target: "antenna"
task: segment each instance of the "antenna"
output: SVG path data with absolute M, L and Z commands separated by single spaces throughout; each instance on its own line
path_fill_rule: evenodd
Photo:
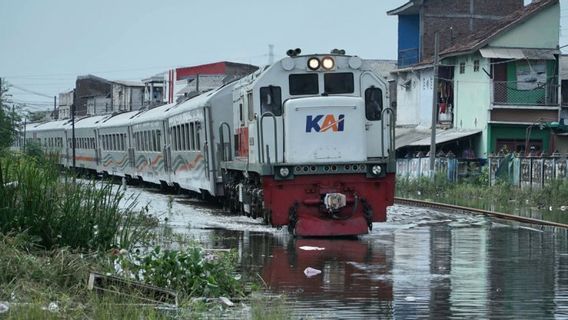
M 268 60 L 268 64 L 271 65 L 274 63 L 274 46 L 273 44 L 269 44 L 268 47 L 269 47 Z

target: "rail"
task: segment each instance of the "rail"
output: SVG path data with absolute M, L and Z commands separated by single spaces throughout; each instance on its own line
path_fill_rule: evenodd
M 261 163 L 265 163 L 266 159 L 265 160 L 264 143 L 264 129 L 263 125 L 265 117 L 269 116 L 273 119 L 274 131 L 274 139 L 275 159 L 278 163 L 278 151 L 277 128 L 277 123 L 276 116 L 271 112 L 266 112 L 261 115 L 259 126 L 257 125 L 257 137 L 259 140 L 259 144 L 260 150 L 259 155 Z M 270 163 L 270 158 L 269 147 L 267 144 L 267 153 L 266 158 L 268 159 L 268 163 Z M 259 129 L 260 133 L 258 131 Z
M 381 135 L 382 133 L 381 142 L 381 154 L 383 158 L 385 157 L 384 142 L 384 123 L 385 115 L 386 113 L 390 113 L 389 121 L 390 131 L 390 135 L 389 139 L 390 145 L 388 157 L 389 155 L 389 159 L 393 153 L 395 149 L 395 133 L 394 112 L 392 108 L 386 108 L 382 110 L 381 115 Z
M 425 207 L 446 210 L 479 214 L 496 218 L 532 224 L 562 228 L 568 229 L 568 224 L 561 223 L 543 220 L 525 217 L 509 214 L 479 209 L 441 203 L 418 200 L 395 197 L 395 203 L 419 207 Z
M 221 161 L 231 161 L 232 159 L 231 153 L 232 151 L 232 146 L 230 136 L 231 136 L 231 132 L 230 125 L 226 122 L 222 122 L 219 126 L 219 133 L 221 148 L 221 152 L 220 157 L 221 155 Z M 229 146 L 229 152 L 228 150 L 229 155 L 228 160 L 225 156 L 225 149 L 224 132 L 223 128 L 226 127 L 227 129 L 228 134 L 229 138 L 228 140 Z

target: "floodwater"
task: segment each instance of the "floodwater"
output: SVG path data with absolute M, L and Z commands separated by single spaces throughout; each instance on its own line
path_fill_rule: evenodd
M 293 319 L 414 319 L 418 318 L 447 319 L 568 319 L 568 247 L 567 230 L 515 223 L 478 216 L 437 212 L 429 209 L 395 206 L 389 210 L 388 223 L 374 223 L 372 233 L 355 239 L 293 239 L 284 229 L 279 230 L 262 225 L 260 221 L 228 214 L 221 209 L 178 196 L 174 197 L 145 190 L 129 188 L 128 193 L 141 193 L 139 200 L 176 231 L 188 233 L 211 248 L 237 248 L 243 274 L 251 278 L 260 276 L 273 293 L 286 295 L 285 308 Z M 308 267 L 320 270 L 320 274 L 309 277 L 304 273 Z

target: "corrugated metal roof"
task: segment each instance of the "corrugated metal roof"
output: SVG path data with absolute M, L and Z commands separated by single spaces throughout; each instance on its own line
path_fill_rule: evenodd
M 483 130 L 465 130 L 450 129 L 441 131 L 439 129 L 436 133 L 436 145 L 450 141 L 456 140 L 462 138 L 480 133 Z M 410 146 L 429 146 L 431 143 L 431 136 L 419 140 L 408 144 Z
M 488 47 L 480 49 L 481 55 L 486 58 L 516 59 L 525 59 L 548 60 L 554 60 L 555 58 L 554 54 L 558 54 L 560 52 L 557 50 L 541 49 L 530 49 L 508 48 L 501 48 Z

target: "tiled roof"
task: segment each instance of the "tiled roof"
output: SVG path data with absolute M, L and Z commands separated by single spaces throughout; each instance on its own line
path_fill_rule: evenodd
M 536 1 L 520 9 L 505 17 L 498 23 L 492 27 L 473 34 L 468 37 L 463 41 L 451 47 L 444 50 L 440 53 L 440 57 L 447 57 L 471 52 L 479 49 L 499 35 L 509 30 L 528 19 L 539 12 L 553 5 L 558 4 L 559 0 L 539 0 L 541 1 Z

